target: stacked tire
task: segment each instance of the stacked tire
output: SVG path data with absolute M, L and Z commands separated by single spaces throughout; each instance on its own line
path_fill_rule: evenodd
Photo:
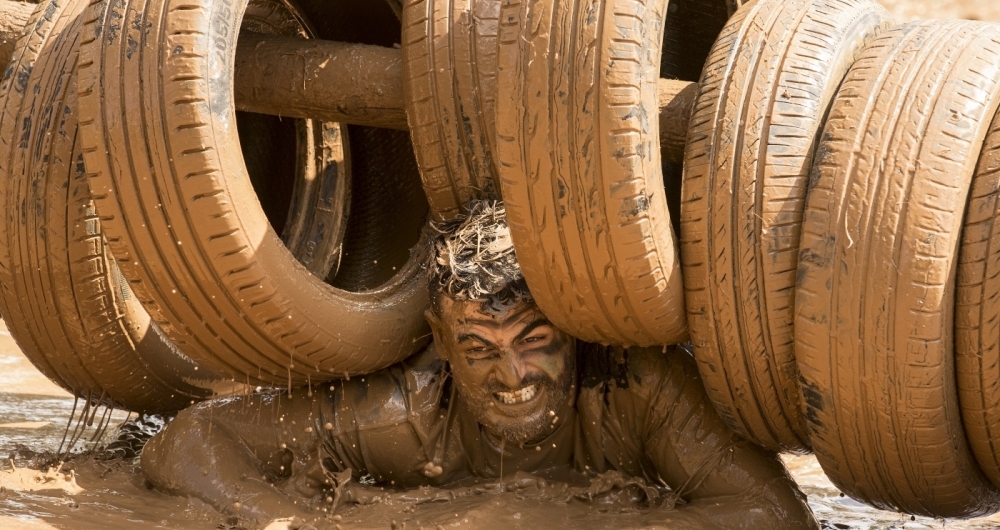
M 197 400 L 242 391 L 242 386 L 200 367 L 169 341 L 139 304 L 111 256 L 104 241 L 102 223 L 90 194 L 78 133 L 76 85 L 80 27 L 87 2 L 76 0 L 46 0 L 36 9 L 16 47 L 0 90 L 0 173 L 0 200 L 5 214 L 0 231 L 0 309 L 12 335 L 30 361 L 49 378 L 91 406 L 102 405 L 149 413 L 173 413 Z
M 24 272 L 39 264 L 61 271 L 46 258 L 78 251 L 20 252 L 29 236 L 12 216 L 28 216 L 25 197 L 66 173 L 72 198 L 83 201 L 69 223 L 83 230 L 79 245 L 96 257 L 91 269 L 105 275 L 96 286 L 104 297 L 105 321 L 137 319 L 129 346 L 154 338 L 202 378 L 182 373 L 178 381 L 202 381 L 210 388 L 198 394 L 166 388 L 131 398 L 82 373 L 122 363 L 91 351 L 118 351 L 86 338 L 58 348 L 48 344 L 52 326 L 14 333 L 44 371 L 79 394 L 135 410 L 157 408 L 142 401 L 172 397 L 171 409 L 222 392 L 242 391 L 242 384 L 292 385 L 369 372 L 392 364 L 420 348 L 428 336 L 422 314 L 427 302 L 420 276 L 427 249 L 424 222 L 428 211 L 439 220 L 456 215 L 470 198 L 500 197 L 495 115 L 500 2 L 479 0 L 451 5 L 428 1 L 380 4 L 255 1 L 232 3 L 140 2 L 49 2 L 29 26 L 44 42 L 52 25 L 54 47 L 24 44 L 24 51 L 59 63 L 58 72 L 35 68 L 17 58 L 5 123 L 12 132 L 46 102 L 65 101 L 62 119 L 23 131 L 33 142 L 8 144 L 10 182 L 7 250 L 13 267 L 4 310 L 15 329 L 23 316 L 26 329 L 44 313 L 63 314 L 53 325 L 65 327 L 74 307 L 94 301 L 90 292 L 50 301 L 54 295 L 73 291 L 86 281 L 63 273 L 37 277 Z M 231 91 L 236 43 L 247 32 L 305 39 L 321 37 L 390 47 L 394 38 L 386 14 L 395 12 L 406 26 L 404 83 L 416 154 L 415 161 L 405 132 L 308 120 L 289 120 L 238 111 Z M 690 79 L 732 6 L 720 0 L 711 3 L 683 2 L 653 38 L 666 52 L 654 71 Z M 667 321 L 659 339 L 643 337 L 641 343 L 665 342 L 684 337 L 683 313 L 674 307 L 663 320 L 653 312 L 680 289 L 673 235 L 649 238 L 642 220 L 632 235 L 662 248 L 648 265 L 653 277 L 639 281 L 660 297 L 642 307 L 618 309 L 617 340 L 628 341 L 630 315 L 644 313 L 647 336 Z M 109 377 L 125 388 L 140 389 L 134 378 L 162 379 L 169 363 L 158 358 Z M 21 83 L 32 71 L 42 77 L 32 88 L 49 100 L 25 100 Z M 652 186 L 663 189 L 655 152 L 647 163 Z M 38 206 L 39 226 L 52 227 L 64 220 L 39 214 L 63 209 Z M 653 224 L 670 227 L 661 192 Z M 328 17 L 332 12 L 368 21 L 358 26 Z M 657 84 L 647 84 L 644 102 L 655 101 Z M 40 158 L 28 148 L 46 148 L 55 156 Z M 41 313 L 30 306 L 36 296 L 46 300 Z M 125 23 L 139 18 L 158 21 L 153 26 Z M 73 140 L 47 148 L 52 138 Z M 389 30 L 360 32 L 362 25 Z M 423 177 L 423 193 L 414 177 Z
M 767 448 L 777 451 L 806 452 L 810 445 L 800 404 L 793 341 L 794 294 L 800 233 L 810 168 L 825 116 L 846 73 L 864 44 L 892 24 L 889 15 L 875 0 L 760 0 L 738 12 L 720 35 L 706 64 L 688 136 L 682 197 L 681 250 L 688 320 L 695 354 L 707 389 L 721 416 L 735 431 Z
M 341 126 L 336 137 L 353 173 L 350 214 L 337 217 L 347 226 L 321 231 L 337 239 L 327 249 L 343 246 L 337 272 L 307 269 L 290 251 L 276 230 L 285 219 L 268 217 L 267 201 L 275 194 L 255 190 L 253 174 L 232 92 L 233 64 L 240 30 L 307 38 L 322 36 L 307 17 L 321 6 L 266 1 L 245 3 L 142 0 L 124 3 L 96 2 L 89 9 L 80 54 L 80 107 L 84 158 L 98 210 L 106 217 L 105 231 L 123 275 L 164 333 L 193 358 L 211 368 L 249 382 L 293 385 L 370 372 L 398 362 L 423 346 L 428 331 L 422 315 L 428 301 L 421 271 L 427 248 L 423 228 L 427 210 L 406 133 Z M 366 12 L 367 7 L 334 2 L 321 13 L 330 18 L 334 10 Z M 149 111 L 134 119 L 120 101 L 140 101 Z M 300 126 L 323 137 L 331 126 L 308 121 Z M 138 18 L 156 21 L 152 26 L 121 23 Z M 291 152 L 314 153 L 300 142 Z M 391 21 L 396 21 L 388 5 L 378 4 Z M 314 199 L 306 197 L 304 204 L 318 208 Z M 332 204 L 343 213 L 346 201 Z M 326 163 L 348 163 L 343 157 Z
M 995 284 L 994 220 L 997 210 L 997 111 L 1000 101 L 997 25 L 974 22 L 917 22 L 896 27 L 877 4 L 862 1 L 783 2 L 758 1 L 742 8 L 724 29 L 706 65 L 688 136 L 682 204 L 682 254 L 688 316 L 695 354 L 708 391 L 722 417 L 739 433 L 774 451 L 813 451 L 831 480 L 850 496 L 882 509 L 939 517 L 969 517 L 996 512 L 1000 506 L 995 424 L 1000 415 L 999 330 L 994 307 L 1000 288 Z
M 795 346 L 811 441 L 817 456 L 832 481 L 856 498 L 882 508 L 942 517 L 967 517 L 995 512 L 1000 506 L 1000 489 L 986 475 L 996 475 L 983 431 L 989 375 L 976 360 L 984 357 L 974 330 L 984 324 L 975 292 L 982 293 L 984 263 L 982 190 L 974 195 L 962 247 L 963 217 L 972 180 L 981 181 L 989 170 L 976 169 L 982 155 L 988 167 L 991 147 L 983 144 L 1000 104 L 1000 26 L 960 21 L 903 24 L 879 36 L 863 51 L 842 85 L 825 127 L 804 219 L 796 295 Z M 956 273 L 961 270 L 964 308 L 957 319 L 960 336 L 956 342 Z
M 306 385 L 385 368 L 422 348 L 429 334 L 422 314 L 428 303 L 423 273 L 433 221 L 452 219 L 473 199 L 504 199 L 522 272 L 539 306 L 553 323 L 585 341 L 649 346 L 690 340 L 709 397 L 732 430 L 774 452 L 813 453 L 839 489 L 876 507 L 930 516 L 970 517 L 1000 510 L 1000 222 L 1000 26 L 961 20 L 896 24 L 874 0 L 609 0 L 596 6 L 575 0 L 527 1 L 173 0 L 45 0 L 29 21 L 0 85 L 0 310 L 25 353 L 45 374 L 88 402 L 144 412 L 174 412 L 192 401 L 247 390 L 249 385 Z M 234 70 L 238 42 L 266 43 L 266 37 L 333 40 L 383 47 L 378 56 L 394 58 L 410 133 L 401 130 L 402 113 L 368 125 L 238 112 Z

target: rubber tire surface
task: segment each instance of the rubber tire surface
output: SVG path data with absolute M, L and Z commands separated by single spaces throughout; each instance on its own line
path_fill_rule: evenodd
M 500 187 L 497 181 L 495 121 L 499 0 L 459 0 L 455 2 L 436 0 L 412 0 L 403 7 L 403 25 L 404 89 L 414 146 L 431 209 L 436 220 L 451 219 L 473 198 L 500 198 Z M 660 76 L 675 79 L 697 80 L 712 44 L 728 18 L 726 2 L 721 1 L 673 0 L 667 19 Z
M 236 112 L 237 132 L 245 165 L 256 195 L 269 222 L 293 256 L 315 276 L 325 278 L 335 275 L 339 265 L 350 205 L 351 175 L 350 145 L 346 128 L 340 124 L 316 120 L 292 119 L 246 112 Z M 250 0 L 241 21 L 241 32 L 251 32 L 258 35 L 278 35 L 305 39 L 314 38 L 315 32 L 297 6 L 280 0 Z
M 1000 27 L 970 21 L 923 21 L 898 26 L 873 40 L 848 73 L 827 120 L 811 178 L 799 258 L 796 298 L 795 346 L 811 442 L 821 466 L 842 492 L 879 508 L 937 517 L 969 517 L 995 512 L 1000 506 L 1000 495 L 977 465 L 964 431 L 959 408 L 953 347 L 955 278 L 962 219 L 971 180 L 988 126 L 1000 103 Z
M 958 393 L 964 425 L 972 449 L 982 469 L 994 484 L 1000 486 L 1000 262 L 997 257 L 1000 252 L 1000 186 L 1000 112 L 993 119 L 981 153 L 972 182 L 968 207 L 966 211 L 959 254 L 956 295 L 955 346 Z
M 464 210 L 471 199 L 497 197 L 500 189 L 496 182 L 495 153 L 496 44 L 500 0 L 408 0 L 403 7 L 403 68 L 405 101 L 410 130 L 428 201 L 436 221 L 450 219 Z
M 773 451 L 808 452 L 808 437 L 800 405 L 793 335 L 795 271 L 808 175 L 823 120 L 850 65 L 869 37 L 891 26 L 890 14 L 873 0 L 760 0 L 736 14 L 721 34 L 706 66 L 688 135 L 682 197 L 681 251 L 688 321 L 695 354 L 708 393 L 724 421 L 739 434 Z
M 194 359 L 222 373 L 271 384 L 294 384 L 370 372 L 393 364 L 422 347 L 427 328 L 422 312 L 428 305 L 421 267 L 428 245 L 418 243 L 411 259 L 391 280 L 365 293 L 346 292 L 326 284 L 297 262 L 268 223 L 246 173 L 236 132 L 231 86 L 237 31 L 246 3 L 226 1 L 139 0 L 91 4 L 80 52 L 81 133 L 91 188 L 114 255 L 137 296 L 166 334 Z
M 596 343 L 646 346 L 682 342 L 687 336 L 683 307 L 683 291 L 675 238 L 667 208 L 659 150 L 657 88 L 667 0 L 610 0 L 595 13 L 576 0 L 541 2 L 524 0 L 505 3 L 501 9 L 498 66 L 497 133 L 500 181 L 517 256 L 528 285 L 541 310 L 558 327 L 583 340 Z
M 0 86 L 0 201 L 5 217 L 0 224 L 0 307 L 12 335 L 28 359 L 48 377 L 73 394 L 91 402 L 139 412 L 169 414 L 219 393 L 231 393 L 242 388 L 198 366 L 178 351 L 152 324 L 121 278 L 103 242 L 102 231 L 90 195 L 77 140 L 76 61 L 85 0 L 45 0 L 33 14 L 12 58 L 11 68 Z

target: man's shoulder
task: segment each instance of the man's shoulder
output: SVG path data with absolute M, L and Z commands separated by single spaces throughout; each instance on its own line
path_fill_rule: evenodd
M 431 345 L 403 361 L 388 368 L 331 385 L 337 409 L 342 412 L 349 412 L 355 419 L 357 428 L 361 429 L 402 422 L 424 413 L 434 412 L 439 406 L 444 384 L 445 366 Z
M 592 388 L 601 387 L 607 391 L 616 390 L 626 390 L 630 393 L 647 394 L 660 391 L 667 379 L 698 379 L 697 368 L 688 348 L 684 344 L 665 347 L 648 347 L 626 348 L 611 346 L 585 345 L 579 351 L 580 380 L 582 388 Z

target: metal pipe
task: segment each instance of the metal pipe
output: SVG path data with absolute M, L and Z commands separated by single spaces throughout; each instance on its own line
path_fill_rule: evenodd
M 402 130 L 407 130 L 402 83 L 401 53 L 398 49 L 375 46 L 254 34 L 242 34 L 238 43 L 235 67 L 235 96 L 238 110 L 300 118 L 309 118 Z M 697 93 L 697 84 L 684 81 L 660 79 L 658 85 L 660 140 L 662 158 L 668 162 L 682 162 L 687 126 Z
M 308 118 L 402 130 L 408 130 L 403 95 L 402 57 L 399 49 L 376 46 L 244 33 L 239 38 L 236 55 L 234 87 L 237 110 L 300 118 Z

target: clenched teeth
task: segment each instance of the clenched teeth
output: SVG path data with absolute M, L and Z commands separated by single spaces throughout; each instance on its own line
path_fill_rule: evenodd
M 529 401 L 534 398 L 537 392 L 537 386 L 533 384 L 513 392 L 499 392 L 495 393 L 496 398 L 503 403 L 510 405 Z

